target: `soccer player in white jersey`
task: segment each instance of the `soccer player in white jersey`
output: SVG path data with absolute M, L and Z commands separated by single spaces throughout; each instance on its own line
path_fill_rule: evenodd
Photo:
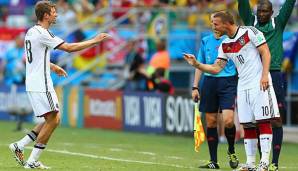
M 57 16 L 55 3 L 54 4 L 49 1 L 39 1 L 35 6 L 35 13 L 38 21 L 36 25 L 30 28 L 27 32 L 25 38 L 26 62 L 26 88 L 35 116 L 44 118 L 44 123 L 39 124 L 34 127 L 33 130 L 20 140 L 9 145 L 10 150 L 12 151 L 18 163 L 27 168 L 36 168 L 47 169 L 48 167 L 44 165 L 38 160 L 42 152 L 45 148 L 53 132 L 60 122 L 60 117 L 58 101 L 50 75 L 50 69 L 59 75 L 66 76 L 66 72 L 61 68 L 56 65 L 50 63 L 50 51 L 54 49 L 59 49 L 68 52 L 72 52 L 82 50 L 93 46 L 110 37 L 107 33 L 102 33 L 89 40 L 76 43 L 67 43 L 58 37 L 49 32 L 48 28 L 55 23 Z M 34 141 L 36 143 L 26 163 L 23 154 L 24 147 Z
M 240 123 L 244 125 L 244 142 L 247 159 L 245 166 L 238 169 L 242 170 L 255 170 L 255 160 L 257 145 L 257 140 L 256 125 L 260 132 L 259 136 L 262 156 L 259 164 L 257 168 L 258 171 L 268 170 L 270 150 L 271 150 L 272 132 L 270 123 L 270 119 L 279 115 L 277 103 L 274 91 L 272 85 L 271 77 L 269 73 L 270 60 L 271 56 L 265 39 L 262 33 L 253 27 L 244 27 L 235 25 L 233 17 L 229 12 L 219 12 L 214 15 L 213 25 L 214 23 L 215 30 L 226 34 L 229 36 L 222 43 L 218 51 L 218 58 L 213 65 L 208 65 L 198 62 L 194 56 L 190 54 L 185 54 L 184 57 L 189 64 L 205 72 L 214 73 L 220 72 L 226 64 L 228 60 L 232 60 L 236 66 L 239 76 L 237 92 L 237 100 L 239 119 Z

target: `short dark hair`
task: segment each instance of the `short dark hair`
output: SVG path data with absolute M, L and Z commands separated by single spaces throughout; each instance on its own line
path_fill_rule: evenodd
M 268 0 L 259 0 L 257 5 L 260 6 L 258 5 L 264 6 L 262 5 L 267 5 L 271 11 L 272 9 L 272 3 Z
M 38 2 L 37 2 L 35 6 L 35 13 L 38 21 L 42 21 L 43 20 L 44 14 L 49 14 L 51 13 L 51 9 L 54 8 L 56 8 L 56 4 L 52 3 L 51 1 L 43 0 Z
M 213 17 L 215 18 L 219 17 L 217 18 L 221 18 L 222 22 L 227 23 L 227 22 L 231 24 L 235 24 L 235 22 L 232 14 L 227 11 L 221 11 L 216 13 L 215 13 Z

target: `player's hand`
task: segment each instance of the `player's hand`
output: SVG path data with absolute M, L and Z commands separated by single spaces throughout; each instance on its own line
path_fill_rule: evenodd
M 198 102 L 200 99 L 200 95 L 198 90 L 197 89 L 193 89 L 195 90 L 192 90 L 192 98 L 194 102 Z
M 100 42 L 111 38 L 111 35 L 110 35 L 106 33 L 101 33 L 99 34 L 94 38 L 97 43 L 99 43 Z
M 195 56 L 191 54 L 188 54 L 184 53 L 183 56 L 186 61 L 191 65 L 194 66 L 196 63 L 197 62 Z
M 67 77 L 68 76 L 66 71 L 62 68 L 56 65 L 55 66 L 53 69 L 53 70 L 58 76 L 62 76 Z
M 268 89 L 269 85 L 269 81 L 268 74 L 266 75 L 262 75 L 261 80 L 260 79 L 261 90 L 265 91 L 266 90 Z

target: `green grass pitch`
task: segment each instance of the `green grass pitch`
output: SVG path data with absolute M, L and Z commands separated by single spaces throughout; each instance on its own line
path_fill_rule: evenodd
M 193 140 L 191 137 L 171 136 L 122 132 L 96 129 L 83 129 L 59 127 L 54 134 L 47 146 L 40 159 L 44 164 L 52 167 L 51 170 L 64 171 L 172 171 L 195 170 L 205 170 L 196 168 L 209 159 L 206 141 L 202 146 L 199 153 L 194 152 L 193 147 Z M 6 171 L 25 170 L 18 165 L 12 157 L 12 155 L 8 148 L 8 144 L 22 137 L 25 133 L 21 132 L 12 132 L 15 127 L 15 122 L 6 122 L 0 121 L 0 170 Z M 280 162 L 280 170 L 298 170 L 298 144 L 293 144 L 285 143 L 283 147 Z M 233 170 L 229 168 L 226 154 L 227 144 L 219 144 L 218 159 L 222 171 Z M 244 148 L 242 143 L 237 143 L 236 149 L 241 163 L 245 162 Z M 25 155 L 28 159 L 33 143 L 25 151 Z M 24 127 L 30 130 L 33 125 L 25 123 Z

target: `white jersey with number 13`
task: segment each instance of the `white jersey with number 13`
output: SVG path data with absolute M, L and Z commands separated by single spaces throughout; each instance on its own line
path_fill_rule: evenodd
M 26 61 L 26 91 L 39 92 L 45 92 L 54 91 L 52 80 L 50 74 L 50 50 L 55 49 L 64 42 L 61 38 L 55 36 L 46 29 L 45 29 L 39 25 L 35 25 L 28 30 L 25 37 L 25 41 Z

